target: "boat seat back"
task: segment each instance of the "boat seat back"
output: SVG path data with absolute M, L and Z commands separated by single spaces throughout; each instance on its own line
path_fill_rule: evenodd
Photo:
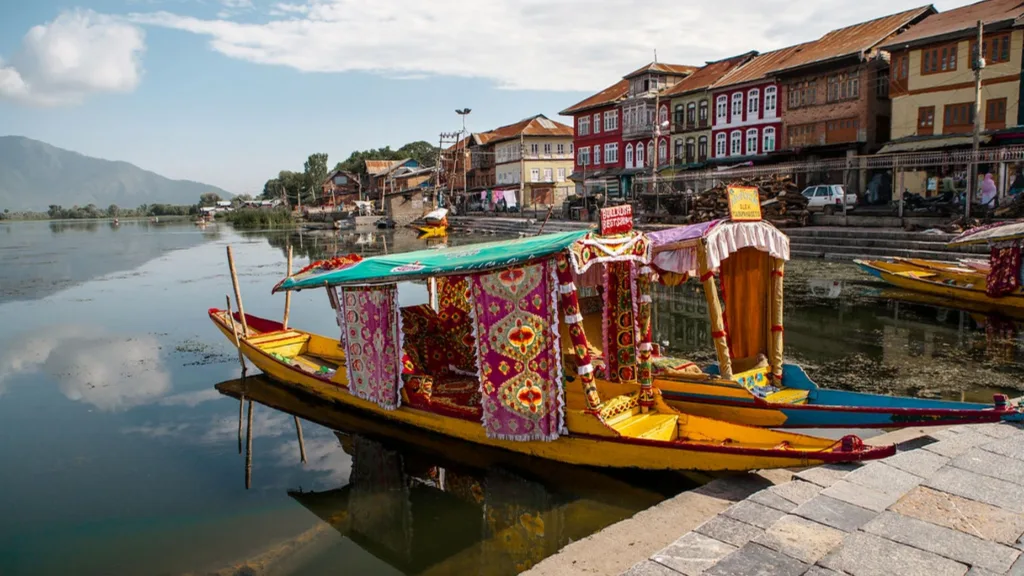
M 785 388 L 767 395 L 764 400 L 771 403 L 784 404 L 802 404 L 806 403 L 809 392 L 808 390 L 792 389 Z
M 770 367 L 764 366 L 735 374 L 733 379 L 737 382 L 753 395 L 759 398 L 765 398 L 773 393 L 777 393 L 780 389 L 771 383 L 769 376 Z

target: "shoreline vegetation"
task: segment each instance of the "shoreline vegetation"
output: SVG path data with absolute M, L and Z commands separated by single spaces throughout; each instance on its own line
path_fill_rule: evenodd
M 253 208 L 245 208 L 219 214 L 215 217 L 219 220 L 222 219 L 238 230 L 252 230 L 286 228 L 292 227 L 297 223 L 289 210 L 282 208 L 267 209 Z

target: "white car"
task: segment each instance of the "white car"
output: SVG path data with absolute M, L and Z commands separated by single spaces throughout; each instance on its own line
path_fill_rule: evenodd
M 808 210 L 821 210 L 827 215 L 843 211 L 843 200 L 845 196 L 846 209 L 850 210 L 856 205 L 857 199 L 856 194 L 846 194 L 843 185 L 817 185 L 806 188 L 801 194 L 808 199 Z

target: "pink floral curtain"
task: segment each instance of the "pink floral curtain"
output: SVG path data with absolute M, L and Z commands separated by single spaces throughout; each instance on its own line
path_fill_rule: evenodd
M 340 311 L 344 318 L 343 326 L 350 393 L 357 397 L 374 403 L 388 410 L 396 409 L 400 404 L 401 370 L 401 335 L 396 285 L 373 287 L 342 288 L 342 307 Z

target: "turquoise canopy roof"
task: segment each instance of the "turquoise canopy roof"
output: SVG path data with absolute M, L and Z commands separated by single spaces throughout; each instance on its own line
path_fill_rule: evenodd
M 345 285 L 366 285 L 391 283 L 447 275 L 474 273 L 514 266 L 562 251 L 591 231 L 575 231 L 438 249 L 429 249 L 398 254 L 369 257 L 347 268 L 325 272 L 315 271 L 288 278 L 275 287 L 275 291 Z

